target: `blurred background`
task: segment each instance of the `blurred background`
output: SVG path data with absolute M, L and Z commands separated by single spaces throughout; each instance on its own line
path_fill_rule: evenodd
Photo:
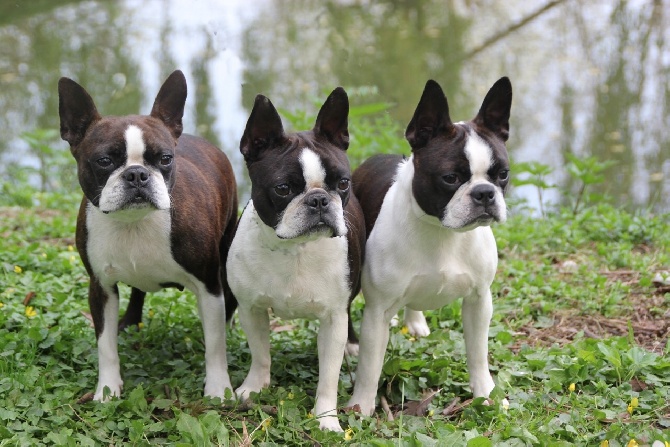
M 62 75 L 76 80 L 90 92 L 101 114 L 148 113 L 162 81 L 176 68 L 185 72 L 189 89 L 184 131 L 204 136 L 221 147 L 234 163 L 244 203 L 249 182 L 237 147 L 256 93 L 268 95 L 284 117 L 301 110 L 312 124 L 319 106 L 335 86 L 344 86 L 358 112 L 383 118 L 379 133 L 393 133 L 399 151 L 410 152 L 402 136 L 428 78 L 436 79 L 446 92 L 453 121 L 472 119 L 490 86 L 501 76 L 510 76 L 514 90 L 509 148 L 518 182 L 511 194 L 534 210 L 554 204 L 571 204 L 591 172 L 599 177 L 588 186 L 592 193 L 623 208 L 670 212 L 670 0 L 641 1 L 609 0 L 390 0 L 384 1 L 232 0 L 0 1 L 0 184 L 28 183 L 42 190 L 65 188 L 77 190 L 74 163 L 59 133 L 57 82 Z M 352 150 L 366 142 L 352 131 Z

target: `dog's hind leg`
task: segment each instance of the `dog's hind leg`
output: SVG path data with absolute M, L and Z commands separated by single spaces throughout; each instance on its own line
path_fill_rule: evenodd
M 404 322 L 408 329 L 410 334 L 419 337 L 424 337 L 430 335 L 430 330 L 428 326 L 424 315 L 422 311 L 418 311 L 410 309 L 406 307 L 404 313 Z
M 142 320 L 142 312 L 145 299 L 146 293 L 136 288 L 132 288 L 128 305 L 123 318 L 119 321 L 118 330 L 122 331 L 131 326 L 137 326 Z

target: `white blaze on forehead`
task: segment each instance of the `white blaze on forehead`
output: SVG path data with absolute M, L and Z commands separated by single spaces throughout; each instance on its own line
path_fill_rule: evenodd
M 134 165 L 143 165 L 144 163 L 143 155 L 145 151 L 145 144 L 143 138 L 142 130 L 138 127 L 134 125 L 130 125 L 126 130 L 124 135 L 127 149 L 127 166 Z
M 305 178 L 307 189 L 312 188 L 323 188 L 324 184 L 326 181 L 326 170 L 321 163 L 321 159 L 313 150 L 305 148 L 300 155 L 300 166 L 302 166 L 302 174 Z
M 479 177 L 486 176 L 492 165 L 493 154 L 490 146 L 474 131 L 470 131 L 464 150 L 465 154 L 469 161 L 470 165 L 470 169 L 473 177 Z

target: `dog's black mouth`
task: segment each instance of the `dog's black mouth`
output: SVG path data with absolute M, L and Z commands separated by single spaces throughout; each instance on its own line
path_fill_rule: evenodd
M 159 209 L 158 205 L 153 198 L 142 192 L 138 192 L 134 195 L 126 197 L 125 201 L 120 204 L 113 210 L 103 210 L 103 213 L 108 214 L 113 212 L 131 210 L 155 209 Z

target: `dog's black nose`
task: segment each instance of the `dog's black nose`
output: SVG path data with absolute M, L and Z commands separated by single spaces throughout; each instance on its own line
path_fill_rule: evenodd
M 313 192 L 306 195 L 304 199 L 304 203 L 308 206 L 316 210 L 322 210 L 328 207 L 330 200 L 328 194 L 324 191 L 317 192 Z
M 149 182 L 150 174 L 148 170 L 142 166 L 136 165 L 137 166 L 132 166 L 125 170 L 122 175 L 125 181 L 130 185 L 138 188 L 145 187 Z
M 481 184 L 476 186 L 471 190 L 470 194 L 472 199 L 475 203 L 479 205 L 486 206 L 493 203 L 495 199 L 495 186 L 488 184 Z

